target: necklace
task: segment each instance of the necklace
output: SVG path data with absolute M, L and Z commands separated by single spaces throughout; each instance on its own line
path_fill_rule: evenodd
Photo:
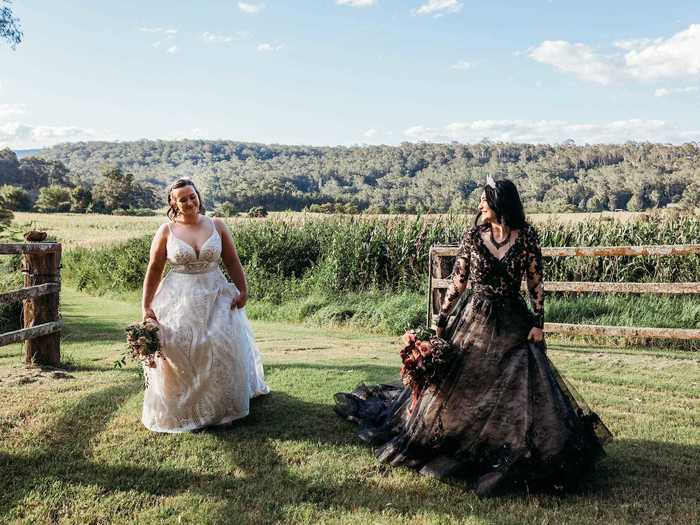
M 492 243 L 496 248 L 497 249 L 499 249 L 505 246 L 508 242 L 510 238 L 510 230 L 508 233 L 504 239 L 504 240 L 500 242 L 496 241 L 496 240 L 493 233 L 493 229 L 490 229 L 490 239 Z

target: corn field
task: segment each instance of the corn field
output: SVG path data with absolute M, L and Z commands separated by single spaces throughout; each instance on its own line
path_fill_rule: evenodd
M 426 290 L 428 255 L 431 244 L 457 244 L 472 221 L 463 216 L 447 217 L 429 222 L 415 219 L 371 220 L 345 217 L 300 221 L 254 221 L 235 224 L 232 228 L 242 263 L 260 295 L 275 293 L 301 282 L 305 288 L 312 286 L 326 291 L 405 290 Z M 650 221 L 621 222 L 597 221 L 564 224 L 543 222 L 537 228 L 543 246 L 578 246 L 687 244 L 700 242 L 700 217 L 680 216 Z M 700 256 L 669 257 L 578 257 L 545 259 L 545 273 L 548 280 L 574 281 L 643 282 L 680 282 L 697 280 L 700 275 Z M 65 277 L 86 289 L 136 290 L 140 288 L 148 257 L 149 238 L 143 237 L 105 248 L 74 248 L 64 255 Z

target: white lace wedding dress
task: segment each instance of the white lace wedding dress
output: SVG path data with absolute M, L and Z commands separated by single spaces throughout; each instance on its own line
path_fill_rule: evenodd
M 199 254 L 187 243 L 176 237 L 170 229 L 167 245 L 167 256 L 172 269 L 162 281 L 153 299 L 152 307 L 159 321 L 164 358 L 156 360 L 156 368 L 145 367 L 148 385 L 145 391 L 142 416 L 143 424 L 150 430 L 160 432 L 185 432 L 212 425 L 221 425 L 246 416 L 249 411 L 249 398 L 268 393 L 269 389 L 264 380 L 261 356 L 254 339 L 251 327 L 243 309 L 231 308 L 232 301 L 240 293 L 235 285 L 228 282 L 219 267 L 222 246 L 220 237 L 211 220 L 213 231 L 208 240 L 203 244 Z

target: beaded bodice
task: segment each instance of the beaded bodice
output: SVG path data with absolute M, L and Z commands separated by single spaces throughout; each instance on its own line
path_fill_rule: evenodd
M 217 269 L 220 259 L 222 246 L 220 237 L 212 221 L 212 232 L 209 238 L 205 241 L 200 249 L 198 254 L 190 244 L 177 237 L 169 225 L 169 235 L 166 247 L 167 251 L 167 258 L 172 267 L 172 271 L 179 273 L 193 274 L 204 273 Z

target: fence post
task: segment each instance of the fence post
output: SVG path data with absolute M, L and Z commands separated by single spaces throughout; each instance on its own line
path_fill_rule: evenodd
M 57 251 L 52 251 L 33 253 L 25 253 L 23 257 L 24 287 L 50 283 L 60 283 L 60 268 L 61 252 L 60 247 Z M 50 334 L 26 340 L 25 345 L 25 363 L 58 367 L 60 363 L 60 331 Z M 24 319 L 24 328 L 59 320 L 59 292 L 49 294 L 25 300 L 23 309 Z

